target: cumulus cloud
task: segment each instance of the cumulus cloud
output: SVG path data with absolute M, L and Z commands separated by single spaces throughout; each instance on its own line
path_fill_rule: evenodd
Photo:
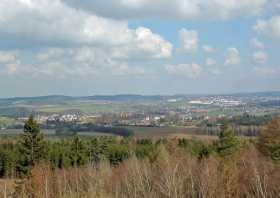
M 190 63 L 192 64 L 184 64 L 166 65 L 165 67 L 166 71 L 170 74 L 184 76 L 191 78 L 196 78 L 200 75 L 202 71 L 202 67 L 199 65 L 195 63 Z
M 250 41 L 250 43 L 251 47 L 259 49 L 263 49 L 264 47 L 263 41 L 262 43 L 258 38 L 252 38 Z
M 60 0 L 4 0 L 0 2 L 0 29 L 3 35 L 4 33 L 16 35 L 18 39 L 25 39 L 40 42 L 45 42 L 49 44 L 62 43 L 60 42 L 71 44 L 96 44 L 102 42 L 102 43 L 119 44 L 124 42 L 131 36 L 128 32 L 127 25 L 125 22 L 102 18 L 95 15 L 90 15 L 82 11 L 79 11 L 64 5 Z
M 186 52 L 192 52 L 197 50 L 198 46 L 198 44 L 199 40 L 197 31 L 193 30 L 188 30 L 183 28 L 179 31 L 180 49 Z
M 185 19 L 204 18 L 227 19 L 240 16 L 256 15 L 261 13 L 266 6 L 267 0 L 244 0 L 240 1 L 234 0 L 186 0 L 152 0 L 154 1 L 146 0 L 106 0 L 108 1 L 100 0 L 86 0 L 82 1 L 78 0 L 63 0 L 73 7 L 80 8 L 92 13 L 96 13 L 102 16 L 120 19 L 128 19 L 135 18 L 140 19 L 151 18 Z
M 60 0 L 2 0 L 0 3 L 0 32 L 3 37 L 13 35 L 19 43 L 26 39 L 26 45 L 49 46 L 71 46 L 82 45 L 108 47 L 119 47 L 128 48 L 153 58 L 170 57 L 173 45 L 159 35 L 153 33 L 150 29 L 141 27 L 134 29 L 129 29 L 126 21 L 122 21 L 100 17 L 94 14 L 89 14 L 84 11 L 72 8 L 66 5 Z M 38 58 L 44 58 L 43 56 Z
M 262 64 L 266 62 L 268 58 L 268 56 L 266 52 L 262 51 L 256 51 L 258 52 L 254 52 L 252 57 L 253 57 L 254 62 L 257 63 L 262 63 Z
M 214 48 L 211 46 L 207 45 L 203 45 L 202 48 L 205 52 L 210 53 L 212 53 L 216 51 L 215 48 Z
M 240 61 L 239 51 L 235 48 L 228 48 L 226 54 L 225 65 L 236 65 L 240 64 L 240 63 L 241 59 Z
M 123 76 L 127 75 L 131 76 L 142 75 L 146 72 L 144 69 L 136 65 L 130 65 L 130 63 L 119 59 L 116 59 L 110 51 L 110 49 L 106 49 L 95 47 L 80 47 L 76 48 L 51 48 L 41 49 L 41 51 L 37 53 L 29 52 L 30 59 L 26 59 L 23 53 L 18 53 L 18 57 L 15 61 L 5 64 L 8 74 L 18 74 L 31 76 L 35 77 L 39 77 L 43 76 L 57 78 L 65 78 L 70 76 L 83 77 L 90 77 L 99 75 L 116 76 Z M 20 61 L 21 59 L 26 61 Z
M 268 36 L 272 38 L 279 39 L 280 39 L 280 15 L 276 15 L 278 16 L 274 16 L 267 20 L 258 20 L 254 26 L 253 27 L 254 30 L 259 33 Z
M 172 53 L 172 44 L 166 41 L 160 36 L 156 34 L 152 33 L 153 32 L 149 29 L 144 27 L 140 27 L 135 30 L 135 39 L 131 45 L 127 45 L 122 47 L 118 47 L 118 50 L 123 51 L 126 55 L 123 56 L 127 58 L 131 57 L 134 58 L 140 57 L 147 58 L 151 57 L 154 58 L 167 58 L 171 57 Z
M 71 7 L 67 5 L 60 0 L 0 0 L 0 36 L 5 41 L 6 37 L 11 39 L 7 41 L 9 45 L 13 42 L 18 43 L 23 43 L 24 52 L 31 54 L 27 57 L 10 51 L 0 51 L 0 64 L 2 63 L 10 74 L 30 74 L 36 76 L 42 75 L 64 77 L 74 75 L 86 76 L 99 74 L 118 75 L 141 75 L 145 72 L 143 68 L 136 66 L 136 62 L 140 65 L 152 59 L 157 59 L 170 58 L 172 55 L 172 44 L 156 33 L 145 27 L 129 28 L 127 21 L 106 18 Z

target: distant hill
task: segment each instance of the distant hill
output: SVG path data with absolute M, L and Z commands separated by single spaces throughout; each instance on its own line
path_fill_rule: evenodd
M 273 91 L 269 92 L 257 92 L 241 93 L 230 94 L 228 95 L 238 96 L 242 96 L 240 97 L 245 96 L 260 96 L 258 97 L 266 96 L 280 96 L 280 91 Z
M 37 105 L 44 104 L 52 104 L 52 103 L 56 104 L 63 103 L 69 101 L 81 101 L 85 100 L 114 101 L 155 101 L 172 99 L 181 98 L 185 98 L 201 96 L 215 96 L 215 94 L 205 94 L 206 95 L 201 94 L 169 95 L 146 95 L 126 94 L 122 94 L 118 95 L 104 95 L 82 96 L 75 97 L 75 96 L 53 95 L 46 96 L 30 97 L 24 97 L 4 98 L 0 99 L 0 105 L 10 105 L 17 102 L 23 102 L 26 104 L 39 104 Z M 222 94 L 216 94 L 218 96 L 224 95 L 229 96 L 238 96 L 242 97 L 249 96 L 280 96 L 280 91 L 276 91 L 274 92 L 260 92 L 244 93 Z
M 49 96 L 28 97 L 22 97 L 6 98 L 0 99 L 0 105 L 3 104 L 10 104 L 10 105 L 21 102 L 25 104 L 32 105 L 37 105 L 50 104 L 54 103 L 56 104 L 67 101 L 75 99 L 74 98 L 74 97 L 59 95 L 51 95 Z
M 3 104 L 10 104 L 14 102 L 39 103 L 53 103 L 51 102 L 58 103 L 67 101 L 84 100 L 92 100 L 125 101 L 131 101 L 152 100 L 150 101 L 157 100 L 165 100 L 183 97 L 207 96 L 211 95 L 212 96 L 218 95 L 237 96 L 280 96 L 280 91 L 271 91 L 269 92 L 255 92 L 226 94 L 192 94 L 170 95 L 144 95 L 130 94 L 108 95 L 104 95 L 82 96 L 74 96 L 54 95 L 44 96 L 24 97 L 4 98 L 0 99 L 0 105 Z
M 95 95 L 93 96 L 84 97 L 91 100 L 97 100 L 120 101 L 135 101 L 152 100 L 162 100 L 167 98 L 167 96 L 155 95 Z
M 0 99 L 0 116 L 13 116 L 18 117 L 30 115 L 32 112 L 33 114 L 40 113 L 71 113 L 76 113 L 80 114 L 85 113 L 103 111 L 122 111 L 126 108 L 132 108 L 134 110 L 138 108 L 140 103 L 147 103 L 173 101 L 185 101 L 194 100 L 201 97 L 229 96 L 238 97 L 272 97 L 280 97 L 280 92 L 256 92 L 254 93 L 243 93 L 212 95 L 195 94 L 193 95 L 141 95 L 133 94 L 111 95 L 101 95 L 85 96 L 77 97 L 73 96 L 55 95 L 32 97 L 24 97 L 4 98 Z M 272 106 L 273 107 L 279 107 L 280 100 L 277 98 L 275 98 L 271 101 L 259 101 L 254 105 L 260 105 L 264 107 Z M 106 105 L 106 103 L 116 103 L 114 104 Z M 119 106 L 119 103 L 123 103 L 123 106 Z M 138 107 L 132 106 L 138 103 Z
M 24 117 L 28 116 L 33 113 L 35 113 L 30 109 L 22 107 L 2 107 L 4 108 L 0 108 L 0 116 L 18 117 Z

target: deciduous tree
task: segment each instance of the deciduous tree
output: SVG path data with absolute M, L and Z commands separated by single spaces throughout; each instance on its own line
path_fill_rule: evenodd
M 261 151 L 275 160 L 280 160 L 280 118 L 275 118 L 269 123 L 265 126 L 264 130 L 262 130 L 259 136 L 259 146 L 261 150 Z

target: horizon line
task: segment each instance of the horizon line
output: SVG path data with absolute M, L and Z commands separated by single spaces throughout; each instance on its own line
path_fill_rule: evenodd
M 148 96 L 170 96 L 168 97 L 177 96 L 200 96 L 227 95 L 235 95 L 250 94 L 269 93 L 275 93 L 279 92 L 280 94 L 280 90 L 269 90 L 267 91 L 244 91 L 238 92 L 218 93 L 185 93 L 165 94 L 147 94 L 129 93 L 125 93 L 107 94 L 103 94 L 83 95 L 72 95 L 56 94 L 42 95 L 22 96 L 16 96 L 4 97 L 0 97 L 1 100 L 10 99 L 26 99 L 31 98 L 50 97 L 62 97 L 77 98 L 81 98 L 99 96 L 143 96 L 143 97 Z

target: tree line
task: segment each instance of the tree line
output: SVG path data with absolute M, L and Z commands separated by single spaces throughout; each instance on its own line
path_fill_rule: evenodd
M 31 168 L 42 162 L 48 164 L 54 169 L 58 168 L 60 169 L 70 167 L 80 167 L 86 165 L 96 166 L 101 160 L 108 160 L 112 166 L 116 166 L 130 157 L 135 156 L 140 159 L 146 158 L 152 161 L 157 155 L 158 147 L 168 144 L 168 140 L 162 139 L 155 141 L 151 139 L 147 139 L 135 140 L 131 138 L 125 138 L 119 139 L 113 136 L 87 137 L 86 138 L 75 136 L 70 138 L 52 139 L 46 139 L 40 130 L 40 127 L 31 115 L 24 126 L 23 133 L 19 136 L 17 140 L 2 140 L 0 144 L 0 177 L 22 177 L 26 176 Z M 237 136 L 225 120 L 222 126 L 217 140 L 208 142 L 207 141 L 182 139 L 174 140 L 176 145 L 199 159 L 203 159 L 213 155 L 222 157 L 230 155 L 240 149 L 244 144 L 245 140 Z M 280 118 L 275 118 L 268 124 L 257 139 L 250 139 L 262 153 L 274 160 L 280 160 Z
M 40 131 L 40 127 L 31 116 L 24 126 L 23 133 L 16 140 L 0 140 L 0 176 L 4 178 L 0 184 L 0 194 L 6 197 L 86 197 L 141 197 L 145 198 L 180 197 L 278 197 L 280 190 L 279 186 L 280 178 L 279 164 L 280 160 L 280 119 L 276 118 L 264 127 L 258 138 L 242 138 L 237 136 L 227 122 L 222 123 L 220 134 L 216 140 L 176 139 L 162 139 L 158 140 L 109 137 L 109 136 L 90 138 L 75 136 L 70 138 L 46 139 Z M 14 181 L 12 186 L 3 185 L 3 181 Z
M 118 137 L 110 136 L 84 137 L 75 136 L 68 138 L 50 139 L 46 139 L 41 131 L 39 126 L 32 116 L 31 116 L 25 124 L 23 132 L 16 140 L 2 140 L 0 144 L 0 177 L 21 177 L 27 175 L 30 168 L 41 162 L 49 164 L 54 168 L 58 168 L 77 167 L 89 164 L 93 165 L 97 164 L 100 160 L 109 160 L 112 165 L 116 165 L 128 158 L 134 153 L 137 157 L 143 157 L 148 155 L 155 148 L 157 144 L 146 144 L 141 141 L 132 145 L 128 143 L 129 138 L 125 138 L 120 141 Z M 122 134 L 123 129 L 114 129 L 114 133 Z M 111 133 L 112 128 L 107 128 L 105 129 L 101 127 L 100 130 L 104 132 L 110 131 Z M 128 130 L 126 134 L 131 133 Z

